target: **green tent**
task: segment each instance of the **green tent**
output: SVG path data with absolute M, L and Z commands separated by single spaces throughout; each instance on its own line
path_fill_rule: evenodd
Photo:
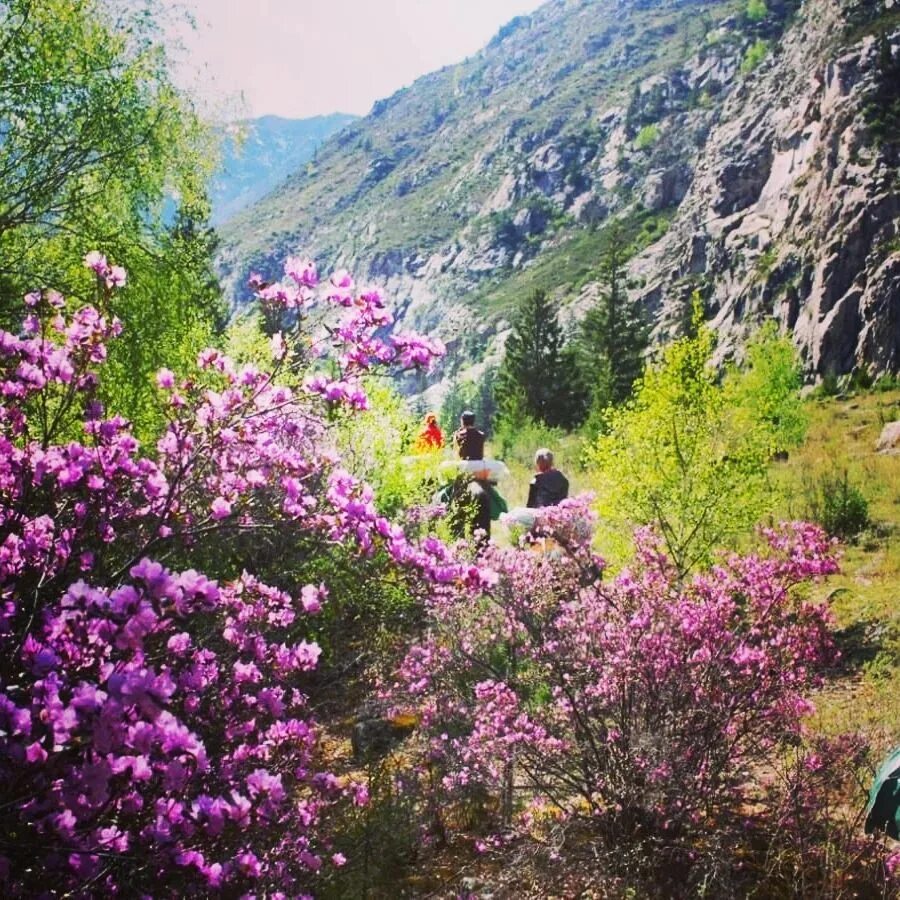
M 900 839 L 900 745 L 891 752 L 878 771 L 870 791 L 868 804 L 866 809 L 865 832 L 870 833 L 877 830 L 882 830 L 895 840 Z

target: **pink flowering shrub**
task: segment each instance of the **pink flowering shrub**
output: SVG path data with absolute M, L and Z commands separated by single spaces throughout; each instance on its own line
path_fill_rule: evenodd
M 884 834 L 864 834 L 865 808 L 873 771 L 879 759 L 862 735 L 850 733 L 837 736 L 807 735 L 790 747 L 764 775 L 758 802 L 764 812 L 752 825 L 751 836 L 761 847 L 759 870 L 752 877 L 767 885 L 771 893 L 778 895 L 798 894 L 823 897 L 862 896 L 894 896 L 900 887 L 900 871 L 895 871 L 897 856 L 890 853 Z
M 428 631 L 409 651 L 394 687 L 398 701 L 418 708 L 428 735 L 427 765 L 447 809 L 454 801 L 481 797 L 501 828 L 529 825 L 532 805 L 555 809 L 558 816 L 584 816 L 598 832 L 618 841 L 635 832 L 674 836 L 698 825 L 739 799 L 750 768 L 798 731 L 809 706 L 804 698 L 830 652 L 825 608 L 794 597 L 791 586 L 837 570 L 826 535 L 813 526 L 795 523 L 767 533 L 768 551 L 729 557 L 691 580 L 682 581 L 650 531 L 638 533 L 635 564 L 611 581 L 601 579 L 603 565 L 580 536 L 591 513 L 585 497 L 567 501 L 542 520 L 541 531 L 557 540 L 534 547 L 488 548 L 479 562 L 495 573 L 495 583 L 480 596 L 448 586 L 436 592 L 430 604 Z
M 239 368 L 215 349 L 200 354 L 198 373 L 188 380 L 163 369 L 156 378 L 170 420 L 153 456 L 144 455 L 125 420 L 105 412 L 94 396 L 107 344 L 121 328 L 108 309 L 126 274 L 97 253 L 88 255 L 103 303 L 71 311 L 58 293 L 31 293 L 21 333 L 0 332 L 0 793 L 0 879 L 4 896 L 48 892 L 302 895 L 328 859 L 329 840 L 318 824 L 324 809 L 342 798 L 364 804 L 365 787 L 340 781 L 314 763 L 316 734 L 307 699 L 320 652 L 309 626 L 330 602 L 327 584 L 270 584 L 262 575 L 279 575 L 262 545 L 312 554 L 338 545 L 367 559 L 379 553 L 402 576 L 481 586 L 479 569 L 459 564 L 439 542 L 410 543 L 401 529 L 376 513 L 370 488 L 342 470 L 329 442 L 328 424 L 334 409 L 365 406 L 357 379 L 376 365 L 430 364 L 439 347 L 405 334 L 400 341 L 375 336 L 387 320 L 378 294 L 351 295 L 347 275 L 317 294 L 314 266 L 290 260 L 286 287 L 260 290 L 262 301 L 279 308 L 323 310 L 317 353 L 332 358 L 324 382 L 296 346 L 307 346 L 311 323 L 296 314 L 290 333 L 274 332 L 272 370 Z

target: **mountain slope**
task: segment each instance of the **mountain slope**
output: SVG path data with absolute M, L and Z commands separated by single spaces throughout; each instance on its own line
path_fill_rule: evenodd
M 632 271 L 648 281 L 643 297 L 659 314 L 661 332 L 671 332 L 690 291 L 700 288 L 720 338 L 720 354 L 734 352 L 759 320 L 773 315 L 795 338 L 808 371 L 820 375 L 845 373 L 865 365 L 875 372 L 897 372 L 900 367 L 900 185 L 898 148 L 900 105 L 900 16 L 867 19 L 864 4 L 806 3 L 804 16 L 786 34 L 777 51 L 731 93 L 706 141 L 690 187 L 665 238 L 632 263 Z M 892 63 L 879 58 L 890 45 L 890 26 L 894 29 Z M 886 104 L 894 121 L 880 122 Z
M 242 209 L 256 202 L 299 168 L 311 160 L 321 143 L 358 117 L 344 114 L 333 114 L 303 119 L 288 119 L 275 116 L 267 116 L 242 122 L 237 128 L 240 140 L 231 135 L 225 140 L 222 163 L 211 184 L 212 222 L 219 226 Z
M 280 189 L 236 217 L 225 230 L 220 272 L 237 303 L 248 296 L 243 285 L 251 269 L 274 278 L 285 255 L 304 251 L 328 267 L 342 265 L 385 287 L 407 323 L 442 334 L 459 364 L 499 353 L 510 307 L 523 290 L 547 287 L 575 316 L 594 299 L 598 249 L 607 223 L 617 217 L 642 253 L 633 260 L 631 287 L 656 314 L 660 338 L 677 331 L 691 290 L 699 289 L 730 353 L 753 324 L 774 313 L 793 330 L 811 376 L 866 365 L 876 371 L 897 370 L 897 136 L 887 127 L 876 142 L 871 115 L 872 96 L 884 96 L 884 48 L 872 35 L 892 32 L 896 59 L 900 21 L 879 2 L 769 0 L 766 17 L 753 22 L 743 0 L 552 0 L 531 16 L 512 20 L 478 55 L 425 77 L 374 107 L 371 113 L 321 146 L 314 165 L 294 174 Z

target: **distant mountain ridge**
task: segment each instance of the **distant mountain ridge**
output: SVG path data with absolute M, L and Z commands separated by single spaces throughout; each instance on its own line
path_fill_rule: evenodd
M 470 377 L 501 354 L 511 309 L 522 293 L 538 286 L 550 291 L 571 321 L 596 299 L 599 253 L 609 222 L 623 222 L 638 252 L 630 263 L 629 288 L 653 315 L 659 340 L 678 333 L 695 290 L 704 300 L 724 356 L 734 355 L 757 323 L 772 317 L 793 335 L 810 379 L 863 367 L 876 374 L 900 369 L 900 74 L 893 81 L 889 68 L 900 63 L 900 14 L 880 0 L 769 0 L 751 13 L 746 0 L 551 0 L 532 14 L 510 21 L 482 51 L 376 103 L 370 113 L 321 145 L 316 160 L 225 226 L 219 271 L 234 302 L 247 300 L 246 277 L 252 269 L 275 279 L 287 254 L 310 254 L 324 269 L 341 266 L 384 288 L 402 323 L 439 334 L 451 348 L 448 372 Z
M 220 225 L 276 188 L 289 176 L 312 159 L 318 147 L 332 135 L 359 117 L 338 113 L 301 119 L 293 119 L 270 115 L 243 121 L 232 128 L 241 135 L 240 141 L 229 135 L 224 142 L 222 163 L 212 181 L 210 192 L 213 225 Z

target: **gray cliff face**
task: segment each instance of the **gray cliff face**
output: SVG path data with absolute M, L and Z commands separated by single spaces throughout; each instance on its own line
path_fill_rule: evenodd
M 885 31 L 900 55 L 900 15 L 883 15 L 876 0 L 771 0 L 765 22 L 749 23 L 744 0 L 552 0 L 532 15 L 511 22 L 483 51 L 376 104 L 371 113 L 322 145 L 317 160 L 260 203 L 238 215 L 225 229 L 220 273 L 236 304 L 249 298 L 243 283 L 252 269 L 276 279 L 284 256 L 301 251 L 326 268 L 343 266 L 385 290 L 402 324 L 440 335 L 452 350 L 447 373 L 474 376 L 501 353 L 511 307 L 524 292 L 539 286 L 552 292 L 570 323 L 584 313 L 598 295 L 597 272 L 604 231 L 613 219 L 624 223 L 640 251 L 629 265 L 629 285 L 654 314 L 659 341 L 679 333 L 693 292 L 698 290 L 720 338 L 720 358 L 739 356 L 743 341 L 762 320 L 774 317 L 793 335 L 810 379 L 863 367 L 875 374 L 900 370 L 900 200 L 897 139 L 876 141 L 867 118 L 883 52 L 874 35 Z M 770 50 L 754 69 L 747 63 L 749 48 L 765 40 Z M 851 20 L 866 6 L 866 29 Z
M 779 55 L 731 94 L 707 140 L 690 188 L 665 238 L 632 263 L 632 272 L 648 279 L 642 294 L 657 310 L 659 336 L 667 336 L 677 329 L 688 293 L 699 286 L 720 336 L 720 354 L 734 354 L 755 324 L 773 315 L 792 334 L 810 375 L 841 374 L 862 366 L 876 373 L 900 369 L 900 187 L 895 154 L 874 145 L 862 111 L 877 72 L 877 42 L 870 36 L 833 59 L 830 55 L 841 21 L 837 3 L 806 3 L 804 20 L 786 34 Z M 894 53 L 900 51 L 900 34 L 893 35 Z

